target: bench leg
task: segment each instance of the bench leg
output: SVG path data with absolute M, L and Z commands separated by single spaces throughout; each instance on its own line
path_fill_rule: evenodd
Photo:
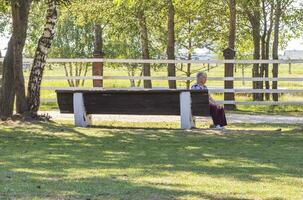
M 91 116 L 89 115 L 87 115 L 85 107 L 84 102 L 83 94 L 81 93 L 74 93 L 73 96 L 73 100 L 74 116 L 75 126 L 80 127 L 86 127 L 89 125 L 91 125 Z
M 192 115 L 191 106 L 191 96 L 190 92 L 181 92 L 180 95 L 180 105 L 181 123 L 181 128 L 184 129 L 190 129 L 194 127 L 195 127 L 195 123 Z

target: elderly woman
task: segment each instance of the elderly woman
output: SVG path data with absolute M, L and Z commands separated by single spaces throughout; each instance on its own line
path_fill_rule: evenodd
M 210 96 L 209 97 L 210 113 L 212 117 L 215 128 L 222 129 L 225 125 L 226 127 L 227 123 L 225 115 L 224 108 L 216 103 L 214 99 Z M 201 72 L 197 73 L 197 83 L 193 85 L 191 89 L 194 90 L 207 90 L 207 86 L 205 84 L 207 80 L 207 74 L 204 72 Z

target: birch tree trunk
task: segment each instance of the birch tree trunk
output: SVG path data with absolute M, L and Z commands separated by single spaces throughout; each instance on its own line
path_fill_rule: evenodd
M 168 0 L 168 22 L 167 45 L 167 59 L 170 60 L 175 60 L 175 21 L 174 19 L 175 15 L 175 11 L 174 6 L 172 0 Z M 168 64 L 168 76 L 171 77 L 175 77 L 176 75 L 176 69 L 175 64 Z M 176 89 L 176 80 L 169 80 L 169 88 L 172 89 Z
M 44 26 L 44 31 L 38 42 L 38 44 L 35 55 L 33 64 L 30 75 L 28 86 L 28 104 L 30 113 L 34 118 L 37 114 L 40 104 L 40 90 L 43 73 L 49 48 L 51 47 L 51 43 L 53 39 L 57 17 L 57 6 L 55 0 L 50 0 L 47 2 L 48 8 L 46 18 L 46 22 Z

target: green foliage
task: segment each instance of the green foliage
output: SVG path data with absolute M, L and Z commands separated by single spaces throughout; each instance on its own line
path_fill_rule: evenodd
M 3 0 L 0 0 L 0 36 L 4 36 L 8 33 L 10 28 L 9 26 L 11 18 L 10 15 L 10 8 L 7 2 Z
M 154 0 L 106 0 L 102 1 L 86 0 L 79 0 L 77 1 L 71 1 L 68 6 L 60 6 L 60 14 L 57 31 L 51 54 L 54 57 L 59 56 L 78 57 L 82 55 L 90 57 L 93 50 L 93 24 L 100 24 L 103 32 L 103 44 L 106 57 L 113 58 L 140 58 L 140 40 L 138 18 L 138 13 L 143 11 L 145 16 L 147 25 L 149 40 L 149 45 L 151 58 L 166 58 L 167 22 L 167 2 L 163 0 L 158 1 Z M 177 58 L 185 49 L 188 54 L 199 48 L 207 48 L 221 56 L 223 49 L 227 47 L 228 41 L 229 17 L 228 1 L 213 0 L 213 1 L 200 0 L 196 1 L 186 0 L 174 0 L 175 12 L 175 22 L 176 46 Z M 252 1 L 237 0 L 237 27 L 236 48 L 238 58 L 249 58 L 253 51 L 253 47 L 250 24 L 245 13 L 245 8 L 251 11 L 262 8 L 256 4 L 260 0 Z M 282 17 L 280 39 L 281 48 L 284 48 L 291 39 L 298 37 L 302 34 L 303 26 L 302 7 L 297 0 L 282 0 L 285 4 Z M 41 32 L 43 27 L 45 11 L 45 1 L 34 3 L 31 11 L 29 37 L 27 41 L 26 52 L 26 56 L 32 56 L 35 49 L 37 39 Z M 275 2 L 272 0 L 263 0 L 270 4 Z M 264 22 L 261 15 L 261 27 Z M 0 21 L 0 31 L 2 26 Z M 69 45 L 68 40 L 72 41 Z M 63 51 L 59 52 L 60 47 Z
M 56 27 L 56 36 L 53 41 L 52 47 L 49 54 L 50 57 L 57 57 L 72 58 L 91 57 L 93 50 L 93 32 L 92 28 L 89 24 L 79 25 L 76 22 L 75 16 L 68 14 L 70 13 L 66 10 L 62 12 L 60 17 L 58 21 L 58 25 Z
M 27 57 L 33 57 L 35 53 L 35 51 L 37 47 L 38 40 L 41 35 L 42 34 L 44 25 L 47 6 L 44 2 L 37 2 L 33 4 L 32 5 L 29 16 L 29 21 L 26 42 L 25 48 L 24 49 L 26 58 Z

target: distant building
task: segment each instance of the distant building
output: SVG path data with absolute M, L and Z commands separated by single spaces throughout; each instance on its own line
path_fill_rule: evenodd
M 285 59 L 289 59 L 296 60 L 303 59 L 303 50 L 286 50 L 285 52 L 284 50 L 284 55 L 280 58 Z
M 216 55 L 212 52 L 206 49 L 196 49 L 192 54 L 192 60 L 211 60 L 216 58 Z M 178 51 L 176 58 L 177 56 L 177 59 L 181 59 L 186 60 L 188 59 L 187 50 L 183 49 L 182 50 L 181 49 L 179 53 Z

